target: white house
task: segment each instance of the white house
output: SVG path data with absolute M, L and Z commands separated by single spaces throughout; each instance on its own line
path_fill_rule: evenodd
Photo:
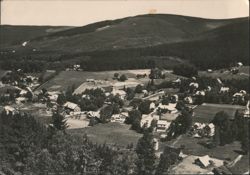
M 171 123 L 166 121 L 167 120 L 158 120 L 157 123 L 156 131 L 159 132 L 166 132 L 166 131 L 169 127 Z
M 71 102 L 67 102 L 63 105 L 65 109 L 69 109 L 71 111 L 76 112 L 80 112 L 81 111 L 80 107 L 76 104 Z
M 156 106 L 154 102 L 151 102 L 150 105 L 149 109 L 150 108 L 151 109 L 155 109 Z
M 230 88 L 229 90 L 229 87 L 221 87 L 220 92 L 220 93 L 224 93 L 229 92 Z
M 207 70 L 208 73 L 212 73 L 214 71 L 211 69 L 207 69 Z
M 191 87 L 193 87 L 197 89 L 199 86 L 199 84 L 194 82 L 193 82 L 188 85 Z
M 215 127 L 213 123 L 211 123 L 207 126 L 210 128 L 210 132 L 209 135 L 210 137 L 214 136 L 215 132 Z
M 187 96 L 189 97 L 185 97 L 184 100 L 186 103 L 191 104 L 193 103 L 193 100 L 191 96 Z
M 238 67 L 242 67 L 243 65 L 243 63 L 242 62 L 238 62 L 237 65 Z

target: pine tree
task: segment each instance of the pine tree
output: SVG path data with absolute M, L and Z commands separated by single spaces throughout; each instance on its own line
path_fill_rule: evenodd
M 153 139 L 153 134 L 146 130 L 144 133 L 143 137 L 139 139 L 136 149 L 136 152 L 138 157 L 138 161 L 136 162 L 137 168 L 137 174 L 140 175 L 152 175 L 154 171 L 155 165 L 155 158 L 156 160 L 155 153 Z
M 68 126 L 66 122 L 66 120 L 64 116 L 62 115 L 58 112 L 58 111 L 54 113 L 52 117 L 52 123 L 54 127 L 58 130 L 60 130 L 65 131 L 65 130 Z

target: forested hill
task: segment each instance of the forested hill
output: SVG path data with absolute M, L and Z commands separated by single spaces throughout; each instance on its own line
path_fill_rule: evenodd
M 23 42 L 28 41 L 35 38 L 48 35 L 53 33 L 72 28 L 73 27 L 59 26 L 21 26 L 5 25 L 1 25 L 0 28 L 0 47 L 5 47 L 13 45 L 21 45 Z
M 2 64 L 5 69 L 9 67 L 4 60 L 14 60 L 26 58 L 33 60 L 32 65 L 39 59 L 39 65 L 47 64 L 50 66 L 55 66 L 51 62 L 60 63 L 62 67 L 70 63 L 76 62 L 82 64 L 85 70 L 102 70 L 121 69 L 148 68 L 153 65 L 159 65 L 165 68 L 170 68 L 174 65 L 185 62 L 190 62 L 198 67 L 202 69 L 211 68 L 219 68 L 226 67 L 234 61 L 241 61 L 245 64 L 248 64 L 249 54 L 249 23 L 248 18 L 244 18 L 220 20 L 215 20 L 173 15 L 154 14 L 156 15 L 143 15 L 108 21 L 104 21 L 87 25 L 82 27 L 76 27 L 59 31 L 49 33 L 31 38 L 24 48 L 21 44 L 13 45 L 8 45 L 2 49 Z M 11 52 L 15 50 L 14 54 Z

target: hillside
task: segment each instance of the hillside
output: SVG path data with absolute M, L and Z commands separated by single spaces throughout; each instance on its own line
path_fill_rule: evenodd
M 236 61 L 241 61 L 245 64 L 248 64 L 249 54 L 249 32 L 248 34 L 249 25 L 248 18 L 244 18 L 221 20 L 215 20 L 173 15 L 167 15 L 160 14 L 156 15 L 143 15 L 114 20 L 95 23 L 80 27 L 76 27 L 43 35 L 35 37 L 24 47 L 19 44 L 8 47 L 16 51 L 15 54 L 8 52 L 4 52 L 3 60 L 13 60 L 23 58 L 30 58 L 34 61 L 39 60 L 39 64 L 43 65 L 47 64 L 49 68 L 62 67 L 75 62 L 80 63 L 85 70 L 103 70 L 128 69 L 149 68 L 155 65 L 166 68 L 170 68 L 177 64 L 185 62 L 190 62 L 201 69 L 225 67 Z M 9 68 L 14 63 L 9 63 L 3 68 Z
M 54 26 L 19 26 L 5 25 L 1 25 L 0 28 L 0 48 L 5 47 L 13 45 L 19 45 L 26 41 L 42 36 L 45 36 L 54 32 L 58 32 L 62 30 L 65 30 L 70 28 L 72 27 Z
M 171 15 L 158 15 L 144 15 L 115 20 L 113 21 L 105 21 L 96 23 L 81 27 L 76 27 L 71 29 L 42 36 L 32 40 L 28 45 L 27 49 L 34 48 L 38 50 L 51 50 L 71 52 L 85 52 L 99 50 L 103 50 L 145 47 L 169 43 L 186 41 L 193 39 L 202 33 L 218 27 L 223 26 L 235 20 L 212 20 L 190 17 Z

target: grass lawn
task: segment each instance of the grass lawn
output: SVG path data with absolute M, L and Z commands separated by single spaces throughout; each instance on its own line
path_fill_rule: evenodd
M 105 144 L 113 145 L 115 144 L 120 147 L 125 147 L 129 144 L 133 143 L 134 146 L 136 146 L 138 140 L 142 135 L 134 131 L 129 129 L 130 125 L 121 124 L 117 123 L 108 123 L 106 124 L 99 124 L 92 127 L 89 127 L 81 129 L 72 129 L 68 130 L 69 133 L 74 134 L 78 134 L 82 135 L 86 134 L 93 143 L 102 144 L 107 143 Z
M 209 123 L 214 117 L 217 112 L 223 111 L 227 112 L 229 116 L 233 118 L 237 109 L 241 110 L 246 108 L 245 107 L 245 106 L 234 105 L 220 104 L 211 104 L 205 103 L 201 105 L 196 107 L 194 110 L 194 113 L 193 122 Z
M 185 145 L 185 147 L 183 151 L 184 154 L 199 156 L 209 155 L 211 157 L 216 158 L 222 160 L 229 159 L 227 160 L 232 160 L 236 158 L 239 154 L 235 152 L 241 150 L 241 144 L 238 142 L 233 142 L 233 143 L 222 146 L 218 146 L 214 148 L 210 149 L 207 148 L 197 143 L 200 141 L 204 141 L 208 139 L 204 138 L 199 139 L 184 135 L 183 135 L 175 144 L 174 146 L 176 147 L 180 147 L 181 145 Z M 171 144 L 176 141 L 174 140 L 173 140 L 170 142 L 166 144 Z

